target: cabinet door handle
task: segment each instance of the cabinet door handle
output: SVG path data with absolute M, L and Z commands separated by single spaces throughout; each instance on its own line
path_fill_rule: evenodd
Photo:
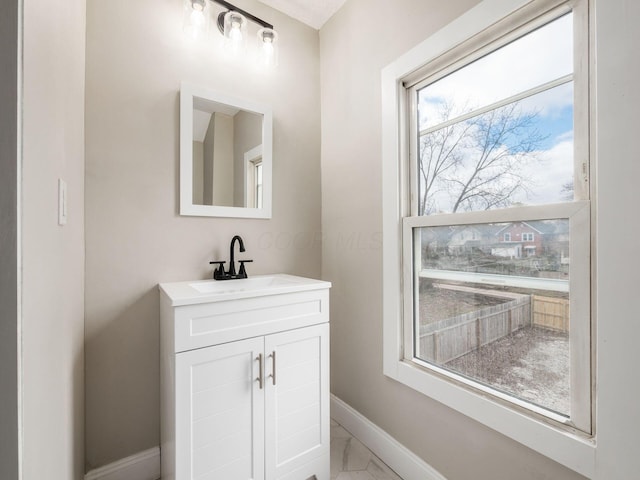
M 256 379 L 259 383 L 259 388 L 263 390 L 263 355 L 261 352 L 256 359 L 259 363 L 259 375 L 257 379 Z
M 276 383 L 276 353 L 274 350 L 270 355 L 272 359 L 272 373 L 271 375 L 272 379 L 272 383 L 275 387 Z

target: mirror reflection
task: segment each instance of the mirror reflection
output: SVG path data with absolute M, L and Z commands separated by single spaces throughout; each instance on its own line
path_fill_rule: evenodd
M 210 205 L 234 207 L 261 208 L 263 203 L 262 172 L 262 145 L 263 115 L 228 105 L 206 100 L 195 96 L 193 102 L 193 183 L 192 200 L 194 205 Z

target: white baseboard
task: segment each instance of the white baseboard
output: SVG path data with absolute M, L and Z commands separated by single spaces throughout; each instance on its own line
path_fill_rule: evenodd
M 84 480 L 158 480 L 160 477 L 160 447 L 155 447 L 150 449 L 125 458 L 91 471 L 86 474 Z
M 331 417 L 360 441 L 401 477 L 405 480 L 447 480 L 444 476 L 405 447 L 383 430 L 333 394 L 331 394 Z

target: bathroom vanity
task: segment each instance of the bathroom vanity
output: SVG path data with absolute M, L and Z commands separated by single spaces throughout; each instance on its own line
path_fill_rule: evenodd
M 161 333 L 161 383 L 162 405 L 161 447 L 162 479 L 191 480 L 282 480 L 329 480 L 329 293 L 330 283 L 287 275 L 269 275 L 238 280 L 165 283 L 160 285 Z

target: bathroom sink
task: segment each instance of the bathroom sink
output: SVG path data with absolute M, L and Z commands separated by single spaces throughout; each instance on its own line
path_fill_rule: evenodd
M 158 286 L 168 295 L 172 306 L 196 304 L 220 301 L 226 301 L 236 299 L 289 293 L 326 288 L 330 287 L 331 283 L 318 280 L 283 274 L 253 276 L 245 279 L 223 280 L 207 280 L 167 283 L 163 283 Z
M 259 276 L 242 279 L 217 281 L 211 280 L 189 283 L 189 286 L 200 293 L 225 293 L 247 291 L 258 290 L 289 285 L 296 285 L 295 277 L 285 276 L 269 275 L 267 276 Z

